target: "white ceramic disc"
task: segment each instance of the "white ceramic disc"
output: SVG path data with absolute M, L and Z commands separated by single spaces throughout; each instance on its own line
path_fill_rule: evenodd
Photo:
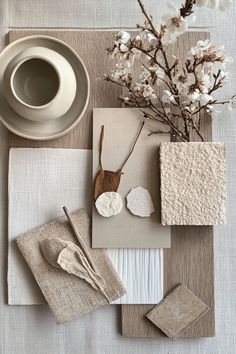
M 130 211 L 133 214 L 137 216 L 144 217 L 149 217 L 155 210 L 152 200 L 151 196 L 148 190 L 138 186 L 138 187 L 131 189 L 126 198 L 127 200 L 127 207 Z
M 117 215 L 121 212 L 123 204 L 122 199 L 119 193 L 115 192 L 105 192 L 98 197 L 95 203 L 96 208 L 99 214 L 104 217 L 109 217 Z

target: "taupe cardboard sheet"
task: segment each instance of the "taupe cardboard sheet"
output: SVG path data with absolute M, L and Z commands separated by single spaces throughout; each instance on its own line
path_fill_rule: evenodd
M 120 214 L 116 216 L 108 218 L 104 218 L 97 213 L 95 206 L 93 206 L 92 229 L 92 243 L 93 247 L 102 248 L 170 248 L 170 228 L 166 226 L 162 226 L 160 222 L 160 188 L 159 165 L 159 146 L 161 142 L 169 141 L 169 135 L 161 134 L 149 136 L 151 128 L 151 124 L 146 122 L 133 153 L 124 168 L 118 192 L 122 197 L 124 205 Z M 118 170 L 129 153 L 142 121 L 142 114 L 138 109 L 128 108 L 98 108 L 93 110 L 93 181 L 99 169 L 99 144 L 101 128 L 104 124 L 105 130 L 102 159 L 104 169 L 114 171 Z M 150 217 L 144 218 L 132 215 L 126 207 L 126 197 L 129 191 L 136 186 L 140 186 L 149 190 L 155 206 L 155 212 Z

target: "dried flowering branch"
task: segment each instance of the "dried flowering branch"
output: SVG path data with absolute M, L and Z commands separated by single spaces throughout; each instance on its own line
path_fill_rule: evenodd
M 179 10 L 170 4 L 168 14 L 163 16 L 160 24 L 154 24 L 153 18 L 147 13 L 142 0 L 137 0 L 145 19 L 144 25 L 137 25 L 138 33 L 132 36 L 127 32 L 120 32 L 115 36 L 113 48 L 108 49 L 109 54 L 118 60 L 114 71 L 109 75 L 105 75 L 105 79 L 126 89 L 127 95 L 121 98 L 125 105 L 139 107 L 146 119 L 154 120 L 162 124 L 163 129 L 157 129 L 151 133 L 169 133 L 178 137 L 183 141 L 191 141 L 193 133 L 197 135 L 200 141 L 204 140 L 200 131 L 201 121 L 205 112 L 211 114 L 215 112 L 215 106 L 222 104 L 231 104 L 235 96 L 228 100 L 222 101 L 213 98 L 213 94 L 225 84 L 228 74 L 225 70 L 225 65 L 232 60 L 226 56 L 224 47 L 217 47 L 208 40 L 197 42 L 196 46 L 193 46 L 187 56 L 185 61 L 181 61 L 176 55 L 169 57 L 166 50 L 168 45 L 174 42 L 181 35 L 187 31 L 189 20 L 193 20 L 193 14 L 196 6 L 204 6 L 224 10 L 233 0 L 186 0 Z M 141 63 L 139 76 L 137 79 L 132 71 L 133 63 L 137 58 Z

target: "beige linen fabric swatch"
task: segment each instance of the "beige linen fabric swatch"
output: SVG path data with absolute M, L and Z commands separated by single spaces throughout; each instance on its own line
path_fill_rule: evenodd
M 47 238 L 58 238 L 76 243 L 76 240 L 70 225 L 65 217 L 61 217 L 41 227 L 17 237 L 17 244 L 19 248 L 34 276 L 53 313 L 58 324 L 68 321 L 80 316 L 108 303 L 102 293 L 97 291 L 82 279 L 67 273 L 48 264 L 41 252 L 40 247 L 41 242 Z M 125 294 L 125 289 L 108 256 L 105 250 L 91 248 L 90 231 L 90 224 L 89 219 L 85 211 L 82 209 L 73 214 L 72 217 L 74 223 L 87 247 L 99 273 L 105 282 L 105 293 L 111 302 L 116 299 Z

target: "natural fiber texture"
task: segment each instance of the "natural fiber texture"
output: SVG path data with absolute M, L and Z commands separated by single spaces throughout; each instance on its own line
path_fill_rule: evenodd
M 68 222 L 62 217 L 30 232 L 25 233 L 17 238 L 17 243 L 36 280 L 54 315 L 58 324 L 71 320 L 95 309 L 103 305 L 107 304 L 107 300 L 102 293 L 95 290 L 85 281 L 73 275 L 67 273 L 50 265 L 46 260 L 41 252 L 40 246 L 43 240 L 50 238 L 58 238 L 67 241 L 76 242 L 74 235 Z M 122 296 L 125 292 L 124 287 L 108 257 L 104 250 L 95 249 L 91 249 L 90 243 L 89 224 L 89 219 L 85 211 L 82 209 L 72 215 L 73 221 L 79 231 L 82 238 L 89 250 L 95 264 L 105 282 L 105 292 L 110 301 L 112 301 Z
M 145 316 L 168 336 L 171 338 L 176 338 L 180 336 L 186 329 L 194 323 L 206 313 L 209 309 L 209 307 L 186 287 L 181 284 L 175 288 L 156 306 Z
M 122 175 L 122 171 L 126 163 L 129 159 L 133 152 L 136 144 L 142 131 L 144 125 L 143 121 L 137 135 L 134 141 L 131 149 L 128 155 L 122 164 L 121 168 L 115 172 L 115 171 L 104 170 L 102 164 L 102 152 L 103 148 L 104 132 L 104 125 L 102 126 L 100 135 L 99 154 L 99 161 L 100 169 L 97 175 L 95 180 L 94 191 L 94 198 L 95 200 L 102 194 L 106 192 L 117 192 L 118 189 L 120 184 L 120 180 Z
M 98 173 L 95 180 L 94 193 L 94 198 L 95 200 L 102 194 L 106 192 L 117 192 L 119 186 L 122 173 L 121 170 L 116 171 L 112 171 L 100 169 Z
M 99 165 L 100 169 L 95 179 L 94 188 L 94 200 L 96 201 L 98 197 L 102 194 L 106 192 L 117 192 L 119 186 L 122 173 L 122 168 L 117 171 L 113 171 L 105 170 L 103 169 L 102 160 L 103 143 L 104 139 L 104 124 L 101 128 L 100 136 L 99 149 Z

